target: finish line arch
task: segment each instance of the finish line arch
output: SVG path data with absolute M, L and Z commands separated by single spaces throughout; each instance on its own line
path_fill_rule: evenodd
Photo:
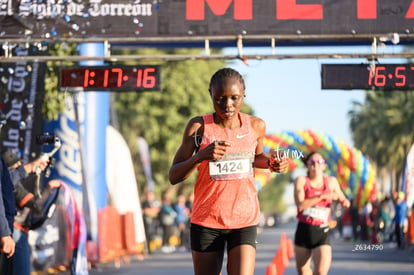
M 304 167 L 300 157 L 305 156 L 313 151 L 319 152 L 327 161 L 327 169 L 326 174 L 337 178 L 340 185 L 344 192 L 348 197 L 356 200 L 358 206 L 362 207 L 366 201 L 375 201 L 378 192 L 375 169 L 361 151 L 348 145 L 342 141 L 334 138 L 326 134 L 307 129 L 308 130 L 286 131 L 266 135 L 264 139 L 264 150 L 267 154 L 272 150 L 278 151 L 280 156 L 283 154 L 287 154 L 289 158 L 289 172 L 299 167 Z M 256 169 L 256 184 L 259 190 L 275 175 L 266 170 L 260 169 Z

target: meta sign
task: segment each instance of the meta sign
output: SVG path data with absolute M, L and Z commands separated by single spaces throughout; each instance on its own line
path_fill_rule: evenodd
M 68 0 L 64 1 L 48 0 L 39 1 L 35 0 L 0 0 L 0 39 L 20 38 L 24 37 L 52 39 L 81 38 L 95 38 L 102 39 L 122 37 L 127 38 L 135 37 L 140 38 L 154 37 L 168 41 L 172 37 L 242 35 L 290 35 L 294 34 L 313 35 L 350 35 L 355 34 L 368 35 L 393 33 L 408 34 L 414 33 L 414 0 L 280 0 L 147 0 Z

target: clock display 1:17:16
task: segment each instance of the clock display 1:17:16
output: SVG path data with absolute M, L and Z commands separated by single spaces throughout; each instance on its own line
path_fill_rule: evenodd
M 156 84 L 155 68 L 109 68 L 107 69 L 85 69 L 84 76 L 84 80 L 83 87 L 86 88 L 91 87 L 114 88 L 126 87 L 135 88 L 144 88 L 149 89 L 153 88 Z
M 128 90 L 133 91 L 156 90 L 160 90 L 160 70 L 159 66 L 121 66 L 117 67 L 113 66 L 100 66 L 90 67 L 84 66 L 86 67 L 64 68 L 60 70 L 60 88 L 67 88 L 71 89 L 82 88 L 85 90 Z

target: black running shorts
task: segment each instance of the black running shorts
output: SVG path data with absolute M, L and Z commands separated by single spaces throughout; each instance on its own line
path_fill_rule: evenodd
M 229 251 L 233 248 L 240 245 L 247 244 L 252 246 L 256 249 L 257 226 L 253 226 L 237 229 L 218 229 L 210 228 L 202 226 L 195 224 L 191 224 L 191 249 L 195 251 L 202 252 L 213 252 L 220 251 L 224 250 L 225 245 L 227 245 L 227 251 Z
M 295 245 L 309 249 L 313 249 L 321 245 L 325 245 L 326 244 L 330 245 L 330 233 L 329 226 L 325 225 L 311 225 L 303 222 L 299 222 L 295 233 L 295 237 L 294 241 Z

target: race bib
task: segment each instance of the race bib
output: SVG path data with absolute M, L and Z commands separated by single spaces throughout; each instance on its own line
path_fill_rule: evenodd
M 253 163 L 254 157 L 253 153 L 232 153 L 226 154 L 224 158 L 219 160 L 209 162 L 209 170 L 210 176 L 212 180 L 228 180 L 245 178 L 253 176 Z
M 330 209 L 325 207 L 312 207 L 308 208 L 303 211 L 303 215 L 313 218 L 314 220 L 318 220 L 324 222 L 322 223 L 326 223 L 329 221 L 329 217 Z

